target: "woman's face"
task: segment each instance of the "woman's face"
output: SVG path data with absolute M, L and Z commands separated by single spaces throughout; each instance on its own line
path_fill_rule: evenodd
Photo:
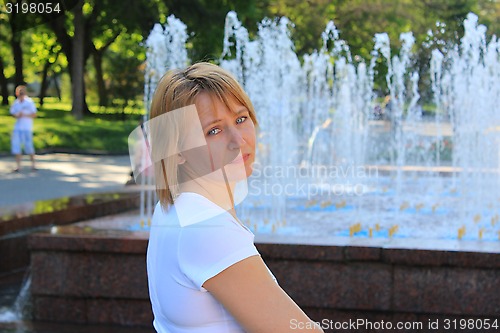
M 197 96 L 195 103 L 204 138 L 207 144 L 205 149 L 194 149 L 186 151 L 182 154 L 185 159 L 184 166 L 194 171 L 194 175 L 205 175 L 223 168 L 229 181 L 237 181 L 250 176 L 252 172 L 252 167 L 255 157 L 255 128 L 247 108 L 234 99 L 229 99 L 228 107 L 221 101 L 208 93 L 202 92 Z

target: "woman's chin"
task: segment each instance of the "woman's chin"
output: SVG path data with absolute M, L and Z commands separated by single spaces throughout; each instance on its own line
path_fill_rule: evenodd
M 245 167 L 246 171 L 246 177 L 248 178 L 252 175 L 253 171 L 253 169 L 252 165 L 247 166 Z

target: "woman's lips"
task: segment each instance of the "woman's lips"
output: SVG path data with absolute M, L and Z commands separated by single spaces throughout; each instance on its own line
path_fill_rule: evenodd
M 247 153 L 248 154 L 239 155 L 230 163 L 234 164 L 232 163 L 237 164 L 246 162 L 249 158 L 250 158 L 251 154 Z

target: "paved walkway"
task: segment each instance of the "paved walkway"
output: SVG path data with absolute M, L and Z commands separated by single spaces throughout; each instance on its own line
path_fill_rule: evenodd
M 29 157 L 23 156 L 21 172 L 15 173 L 11 172 L 15 167 L 14 157 L 0 157 L 0 207 L 17 205 L 38 200 L 45 200 L 96 192 L 105 192 L 123 189 L 124 185 L 129 178 L 130 166 L 129 156 L 99 156 L 68 154 L 48 154 L 36 156 L 36 166 L 39 170 L 32 173 Z

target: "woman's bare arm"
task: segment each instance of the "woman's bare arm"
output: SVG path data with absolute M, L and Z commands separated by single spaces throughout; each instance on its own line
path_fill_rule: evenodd
M 307 316 L 272 278 L 260 256 L 253 256 L 236 263 L 204 283 L 203 287 L 213 294 L 236 319 L 248 333 L 290 333 L 293 326 L 293 332 L 324 332 L 321 328 L 315 325 Z M 297 328 L 304 327 L 304 329 Z

